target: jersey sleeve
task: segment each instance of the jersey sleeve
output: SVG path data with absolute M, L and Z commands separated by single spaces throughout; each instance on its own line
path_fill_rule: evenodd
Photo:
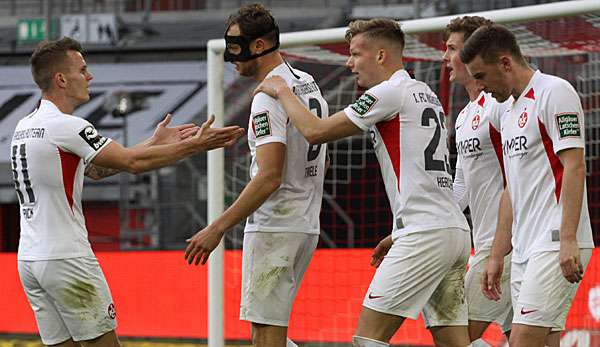
M 584 148 L 585 144 L 584 135 L 584 115 L 579 97 L 573 87 L 567 81 L 561 80 L 552 86 L 546 98 L 545 111 L 542 115 L 542 120 L 546 128 L 548 134 L 552 141 L 553 147 L 555 153 L 568 148 Z
M 461 156 L 459 154 L 456 165 L 455 178 L 453 182 L 453 195 L 454 199 L 457 203 L 462 211 L 466 209 L 468 205 L 468 188 L 466 185 L 464 178 L 464 173 L 463 173 Z
M 274 142 L 278 142 L 286 144 L 286 136 L 288 117 L 276 100 L 263 93 L 259 93 L 252 100 L 250 125 L 253 133 L 256 139 L 256 146 Z
M 73 116 L 65 116 L 60 123 L 54 126 L 51 133 L 52 139 L 57 146 L 64 150 L 72 153 L 83 159 L 86 165 L 102 150 L 109 144 L 112 140 L 99 134 L 93 125 L 84 119 Z
M 384 82 L 377 85 L 364 92 L 362 96 L 344 109 L 346 116 L 357 126 L 362 130 L 366 131 L 372 126 L 382 121 L 389 120 L 401 109 L 404 98 L 404 95 L 398 93 L 398 89 L 393 87 L 388 83 Z

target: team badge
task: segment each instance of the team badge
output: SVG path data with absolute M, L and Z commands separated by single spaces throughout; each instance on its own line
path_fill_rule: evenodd
M 376 97 L 370 94 L 365 92 L 361 97 L 352 104 L 350 106 L 359 116 L 363 116 L 371 110 L 378 100 Z
M 477 129 L 480 123 L 480 116 L 481 115 L 477 114 L 473 117 L 472 122 L 472 129 L 475 130 Z
M 95 150 L 97 150 L 101 148 L 108 139 L 100 135 L 97 131 L 92 125 L 89 125 L 79 132 L 79 136 L 89 145 Z
M 113 303 L 111 303 L 108 307 L 107 312 L 108 316 L 112 319 L 115 319 L 116 315 L 116 312 L 115 307 Z
M 571 137 L 580 138 L 581 134 L 579 121 L 577 113 L 564 113 L 555 115 L 557 129 L 559 133 L 559 136 L 561 139 Z
M 271 127 L 270 120 L 268 112 L 263 112 L 258 114 L 257 114 L 252 117 L 252 124 L 253 128 L 256 138 L 258 138 L 271 135 Z
M 526 125 L 528 119 L 528 115 L 526 111 L 523 111 L 520 116 L 518 120 L 518 125 L 521 129 L 522 128 Z

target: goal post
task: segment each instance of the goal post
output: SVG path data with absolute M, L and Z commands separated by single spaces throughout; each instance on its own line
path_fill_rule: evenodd
M 596 14 L 600 19 L 600 0 L 578 0 L 498 10 L 403 21 L 402 28 L 406 35 L 415 35 L 442 31 L 452 18 L 465 15 L 480 15 L 501 24 L 522 23 L 561 17 Z M 224 248 L 222 243 L 209 257 L 208 278 L 208 311 L 208 347 L 224 347 L 225 310 L 224 277 Z M 225 93 L 223 80 L 225 68 L 223 57 L 225 43 L 222 38 L 208 41 L 207 50 L 207 62 L 208 114 L 217 117 L 213 126 L 223 126 Z M 226 186 L 224 150 L 214 150 L 208 153 L 208 222 L 212 223 L 225 209 L 225 184 Z M 280 34 L 281 50 L 307 46 L 322 45 L 343 43 L 346 27 Z M 556 55 L 567 55 L 579 52 L 584 43 L 570 51 L 557 49 Z M 442 53 L 437 47 L 430 59 L 439 61 Z M 523 50 L 526 56 L 528 48 L 531 53 L 536 51 L 535 45 Z M 586 50 L 600 52 L 600 43 L 596 42 L 596 48 Z M 238 96 L 241 98 L 250 98 L 248 93 Z M 600 20 L 595 23 L 600 31 Z M 343 57 L 339 54 L 339 62 Z M 315 77 L 317 84 L 321 82 Z M 417 61 L 416 66 L 422 65 Z

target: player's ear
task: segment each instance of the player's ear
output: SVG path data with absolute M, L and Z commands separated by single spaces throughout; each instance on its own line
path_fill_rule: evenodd
M 57 72 L 59 73 L 55 73 L 53 79 L 56 85 L 60 88 L 65 88 L 67 83 L 66 77 L 63 73 Z
M 382 65 L 387 57 L 387 52 L 383 49 L 379 49 L 377 53 L 377 62 Z
M 254 53 L 258 54 L 262 53 L 265 49 L 265 41 L 261 38 L 257 38 L 254 42 L 254 48 L 255 52 Z
M 499 57 L 500 68 L 501 66 L 502 71 L 507 72 L 511 71 L 512 69 L 513 61 L 510 56 L 506 55 L 503 55 Z

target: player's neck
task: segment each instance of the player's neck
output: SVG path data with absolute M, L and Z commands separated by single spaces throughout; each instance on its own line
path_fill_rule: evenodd
M 469 97 L 470 102 L 471 101 L 475 101 L 477 99 L 481 92 L 481 88 L 477 85 L 476 80 L 472 79 L 465 84 L 464 85 L 466 91 Z
M 401 64 L 397 64 L 395 63 L 388 66 L 389 67 L 384 67 L 384 73 L 385 71 L 382 82 L 383 81 L 389 80 L 393 74 L 400 70 L 404 69 L 404 65 L 400 63 Z
M 263 81 L 268 74 L 275 68 L 280 65 L 284 63 L 284 61 L 279 52 L 280 51 L 276 51 L 271 53 L 257 59 L 262 59 L 258 65 L 257 73 L 254 77 L 257 82 Z
M 533 77 L 535 71 L 528 65 L 523 66 L 521 65 L 516 65 L 513 72 L 514 80 L 515 81 L 512 95 L 516 101 L 519 97 L 524 91 Z
M 51 102 L 63 113 L 68 114 L 72 114 L 75 108 L 72 102 L 70 102 L 66 96 L 62 95 L 58 95 L 54 93 L 48 92 L 44 92 L 42 95 L 42 99 L 47 100 Z

